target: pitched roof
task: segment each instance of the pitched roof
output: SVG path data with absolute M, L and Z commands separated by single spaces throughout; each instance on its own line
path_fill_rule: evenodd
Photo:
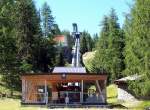
M 128 76 L 114 81 L 117 82 L 122 82 L 131 81 L 138 80 L 143 76 L 139 75 L 135 74 L 136 75 Z
M 63 35 L 57 35 L 54 37 L 54 41 L 59 42 L 67 42 L 65 40 L 65 36 Z
M 65 35 L 55 35 L 53 40 L 57 43 L 58 46 L 68 46 L 68 44 L 67 39 Z
M 86 69 L 83 67 L 55 67 L 52 73 L 86 73 Z

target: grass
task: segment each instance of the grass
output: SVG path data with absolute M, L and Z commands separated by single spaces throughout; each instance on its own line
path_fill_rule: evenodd
M 20 103 L 19 99 L 3 99 L 5 100 L 0 100 L 0 110 L 48 110 L 50 109 L 38 106 L 36 107 L 37 106 L 26 107 L 22 107 L 20 104 Z M 85 108 L 59 108 L 57 109 L 52 109 L 55 110 L 63 110 L 61 109 L 66 110 L 102 110 L 98 108 L 87 108 L 89 109 Z M 106 110 L 105 108 L 104 110 Z
M 120 104 L 126 106 L 128 108 L 130 108 L 130 110 L 143 110 L 145 108 L 150 106 L 150 101 L 146 101 L 142 100 L 144 101 L 130 102 L 125 102 L 121 103 L 117 101 L 117 86 L 115 85 L 109 85 L 107 88 L 107 100 L 108 104 L 115 105 Z M 0 110 L 48 110 L 48 109 L 41 106 L 31 106 L 25 107 L 21 106 L 20 101 L 19 99 L 15 99 L 8 98 L 4 99 L 0 99 Z M 80 109 L 82 108 L 78 109 L 80 108 L 73 108 L 72 110 L 87 110 L 87 108 L 83 109 L 85 108 Z M 88 108 L 88 110 L 99 110 L 101 109 L 95 108 Z M 113 109 L 117 110 L 116 109 L 118 110 L 123 109 L 122 107 L 118 108 L 118 107 Z M 70 110 L 72 109 L 68 108 L 63 109 L 66 110 Z M 56 109 L 58 110 L 62 110 L 62 108 L 60 109 Z M 56 110 L 55 108 L 54 110 Z M 105 108 L 104 110 L 106 110 Z
M 39 109 L 39 107 L 21 107 L 20 102 L 20 100 L 18 99 L 11 99 L 7 98 L 7 99 L 0 100 L 0 110 L 39 110 Z M 47 110 L 43 108 L 44 109 L 40 109 L 41 110 Z
M 48 109 L 40 107 L 41 106 L 36 107 L 38 106 L 24 107 L 20 105 L 20 100 L 19 99 L 15 99 L 7 98 L 5 99 L 0 99 L 0 110 L 48 110 Z M 107 93 L 109 93 L 108 96 L 109 97 L 108 100 L 109 104 L 111 102 L 115 102 L 116 100 L 116 89 L 115 91 L 116 87 L 115 85 L 112 85 L 107 88 Z M 88 109 L 91 110 L 98 110 L 100 109 L 93 108 Z M 80 109 L 81 110 L 88 110 L 86 109 Z M 71 109 L 67 108 L 65 109 L 69 110 Z M 74 109 L 74 110 L 78 110 L 78 109 Z M 60 108 L 59 110 L 61 110 Z
M 148 101 L 143 101 L 145 100 L 141 101 L 139 102 L 141 102 L 135 109 L 143 110 L 144 109 L 149 107 L 150 109 L 150 100 Z

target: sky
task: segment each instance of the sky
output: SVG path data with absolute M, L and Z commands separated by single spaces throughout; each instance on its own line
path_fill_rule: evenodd
M 98 33 L 98 35 L 100 31 L 100 27 L 99 25 L 103 19 L 104 15 L 108 15 L 112 7 L 113 8 L 116 10 L 117 15 L 119 19 L 118 23 L 119 22 L 121 26 L 123 25 L 125 13 L 129 13 L 130 9 L 129 7 L 132 3 L 133 5 L 133 0 L 34 0 L 38 9 L 40 9 L 44 2 L 47 2 L 49 5 L 52 11 L 52 14 L 55 18 L 55 20 L 61 30 L 70 30 L 68 31 L 72 32 L 72 23 L 77 23 L 78 25 L 78 29 L 81 33 L 84 30 L 88 31 L 91 35 Z

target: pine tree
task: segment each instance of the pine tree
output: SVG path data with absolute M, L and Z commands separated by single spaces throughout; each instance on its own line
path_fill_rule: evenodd
M 90 34 L 88 32 L 86 38 L 86 39 L 88 51 L 92 51 L 93 47 L 93 39 L 92 39 Z
M 68 30 L 64 30 L 63 29 L 62 34 L 66 36 L 67 41 L 69 49 L 73 49 L 72 48 L 74 44 L 74 40 L 72 35 L 70 35 L 70 31 Z
M 109 16 L 105 16 L 103 21 L 102 24 L 103 27 L 102 28 L 101 34 L 99 40 L 97 44 L 97 50 L 95 56 L 94 63 L 92 64 L 96 65 L 92 67 L 94 67 L 96 72 L 101 72 L 99 71 L 107 72 L 109 75 L 109 82 L 111 82 L 115 80 L 116 79 L 120 78 L 122 76 L 122 72 L 124 68 L 124 61 L 123 63 L 124 58 L 123 56 L 124 40 L 123 31 L 121 30 L 117 21 L 118 19 L 114 10 L 115 9 L 112 9 Z
M 37 71 L 47 72 L 51 69 L 50 68 L 54 67 L 55 63 L 56 50 L 55 46 L 54 48 L 55 42 L 54 43 L 53 39 L 50 39 L 51 37 L 47 39 L 48 38 L 43 37 L 41 40 L 39 50 L 40 51 L 38 55 L 36 56 L 40 59 L 38 59 L 38 64 L 36 70 Z
M 20 90 L 21 88 L 20 73 L 24 73 L 32 71 L 36 72 L 40 72 L 42 71 L 47 72 L 49 71 L 49 67 L 53 67 L 55 62 L 55 51 L 56 49 L 54 47 L 55 43 L 52 38 L 50 33 L 48 37 L 43 37 L 42 35 L 42 31 L 40 25 L 40 16 L 35 7 L 34 1 L 30 0 L 15 0 L 17 1 L 11 0 L 2 0 L 0 3 L 0 22 L 1 20 L 0 27 L 0 73 L 3 73 L 2 76 L 3 81 L 5 82 L 5 86 L 9 88 L 13 91 L 14 90 Z
M 61 50 L 58 54 L 57 52 L 56 61 L 55 67 L 56 66 L 62 67 L 65 66 L 65 59 L 63 54 Z
M 48 34 L 50 34 L 52 30 L 52 28 L 54 25 L 54 18 L 51 13 L 52 13 L 52 12 L 48 4 L 45 2 L 42 7 L 42 15 L 41 13 L 42 17 L 43 29 L 44 36 L 48 36 Z
M 53 24 L 53 28 L 51 30 L 52 35 L 61 35 L 61 31 L 60 30 L 58 24 Z
M 97 33 L 93 35 L 93 49 L 95 50 L 97 44 L 99 37 L 98 39 L 98 34 Z
M 81 36 L 80 39 L 80 50 L 81 54 L 83 54 L 88 51 L 87 43 L 86 36 L 87 38 L 87 33 L 88 32 L 84 31 Z
M 33 54 L 35 47 L 35 43 L 36 45 L 39 41 L 41 34 L 40 25 L 40 21 L 34 4 L 32 0 L 27 0 L 25 1 L 20 0 L 16 1 L 16 25 L 17 35 L 16 33 L 17 39 L 17 43 L 19 50 L 19 57 L 23 60 L 27 60 L 27 62 L 32 63 L 33 63 Z
M 142 96 L 144 95 L 149 96 L 150 94 L 150 87 L 148 83 L 150 83 L 150 61 L 150 27 L 149 23 L 150 17 L 150 1 L 148 0 L 135 0 L 135 4 L 131 10 L 131 12 L 130 16 L 126 19 L 125 30 L 126 39 L 125 42 L 126 43 L 125 50 L 125 58 L 126 68 L 124 72 L 125 75 L 132 75 L 137 74 L 142 76 L 143 78 L 141 82 L 140 80 L 130 83 L 129 86 L 130 84 L 129 88 L 138 96 Z
M 49 42 L 47 38 L 43 38 L 42 35 L 42 31 L 40 25 L 40 15 L 38 11 L 36 10 L 34 2 L 31 0 L 21 1 L 23 0 L 18 0 L 16 3 L 16 16 L 20 16 L 16 18 L 16 22 L 17 36 L 18 42 L 17 44 L 19 48 L 19 58 L 21 59 L 22 63 L 21 69 L 23 69 L 24 66 L 28 65 L 29 69 L 35 72 L 38 71 L 48 71 L 48 62 L 52 60 L 46 59 L 49 61 L 44 61 L 45 59 L 41 56 L 46 52 L 47 53 L 47 47 L 50 47 L 48 42 Z M 46 55 L 45 57 L 47 58 L 47 54 Z M 25 70 L 21 70 L 23 71 Z
M 2 0 L 0 4 L 0 22 L 1 20 L 0 27 L 0 63 L 0 73 L 2 73 L 2 79 L 5 84 L 6 87 L 10 89 L 11 89 L 11 93 L 13 93 L 13 90 L 18 90 L 20 87 L 19 70 L 19 64 L 20 64 L 17 58 L 17 50 L 15 34 L 15 30 L 14 28 L 15 24 L 13 19 L 14 15 L 14 1 L 12 0 Z
M 64 35 L 66 39 L 67 43 L 67 47 L 64 48 L 65 52 L 64 55 L 65 53 L 65 58 L 68 63 L 71 63 L 72 59 L 72 48 L 74 44 L 74 40 L 72 35 L 71 35 L 69 30 L 63 30 L 62 33 L 62 35 Z
M 99 72 L 107 70 L 108 66 L 107 68 L 108 62 L 108 58 L 109 58 L 107 53 L 108 47 L 108 42 L 109 30 L 108 17 L 106 16 L 104 16 L 104 20 L 103 20 L 101 25 L 102 27 L 102 29 L 100 37 L 97 43 L 96 51 L 95 56 L 95 57 L 92 64 L 93 64 L 92 69 L 93 67 L 92 71 L 95 72 Z
M 28 72 L 34 68 L 37 63 L 37 59 L 36 61 L 35 56 L 36 50 L 38 49 L 37 47 L 39 44 L 41 32 L 40 27 L 39 17 L 37 16 L 37 12 L 34 4 L 32 0 L 28 0 L 24 1 L 20 0 L 16 0 L 15 2 L 10 0 L 11 1 L 5 1 L 4 4 L 2 13 L 1 13 L 4 18 L 6 22 L 3 21 L 2 24 L 5 24 L 0 29 L 2 33 L 0 40 L 2 45 L 0 47 L 2 51 L 0 52 L 1 56 L 0 58 L 1 62 L 0 70 L 4 73 L 3 76 L 3 80 L 6 84 L 6 86 L 13 90 L 14 89 L 20 89 L 20 84 L 21 86 L 20 79 L 20 73 L 24 72 Z
M 124 61 L 123 63 L 124 58 L 123 56 L 124 40 L 123 31 L 121 30 L 118 22 L 117 21 L 118 19 L 114 9 L 111 9 L 109 20 L 109 43 L 108 47 L 109 51 L 108 53 L 111 59 L 109 59 L 110 63 L 109 67 L 111 75 L 111 79 L 112 81 L 121 77 L 122 76 L 122 72 L 124 68 Z

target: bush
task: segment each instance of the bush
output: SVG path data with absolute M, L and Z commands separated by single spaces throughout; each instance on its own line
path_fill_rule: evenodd
M 129 81 L 128 84 L 129 85 L 128 88 L 135 96 L 140 98 L 141 97 L 148 97 L 146 96 L 150 97 L 150 81 L 149 80 L 141 79 L 143 80 Z

